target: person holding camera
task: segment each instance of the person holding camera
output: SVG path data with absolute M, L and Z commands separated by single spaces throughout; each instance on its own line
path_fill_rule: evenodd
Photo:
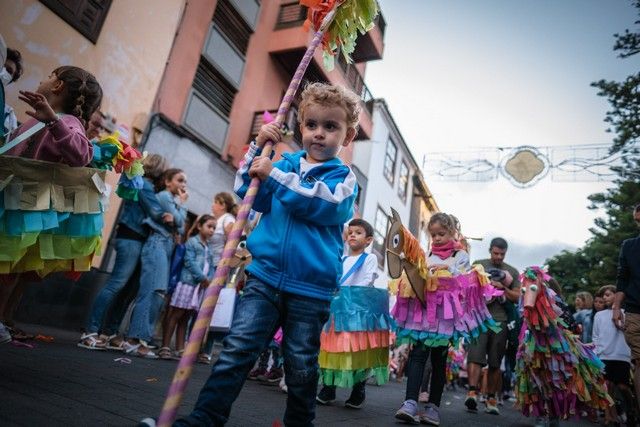
M 496 396 L 502 383 L 500 366 L 506 351 L 509 331 L 514 329 L 516 325 L 509 325 L 508 318 L 508 313 L 513 311 L 513 304 L 517 302 L 519 298 L 520 285 L 518 271 L 504 261 L 508 247 L 507 240 L 496 236 L 490 243 L 490 259 L 477 260 L 474 264 L 482 265 L 491 277 L 491 284 L 497 288 L 504 291 L 503 295 L 487 301 L 488 310 L 495 321 L 500 325 L 501 329 L 498 333 L 489 330 L 481 334 L 475 341 L 470 344 L 467 358 L 469 390 L 464 404 L 470 412 L 477 412 L 479 386 L 483 366 L 488 366 L 486 413 L 499 415 Z

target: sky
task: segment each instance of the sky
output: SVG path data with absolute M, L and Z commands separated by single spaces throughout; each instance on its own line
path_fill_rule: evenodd
M 602 79 L 621 81 L 640 67 L 639 58 L 619 59 L 613 51 L 614 34 L 635 28 L 636 10 L 628 0 L 552 0 L 530 1 L 486 0 L 481 2 L 469 0 L 379 0 L 386 21 L 384 58 L 367 64 L 366 83 L 375 97 L 385 98 L 406 142 L 419 162 L 430 153 L 475 150 L 484 147 L 515 147 L 525 145 L 538 147 L 612 143 L 604 118 L 609 105 L 589 83 Z M 518 268 L 541 263 L 563 249 L 576 249 L 590 237 L 589 229 L 599 212 L 588 209 L 587 195 L 606 190 L 612 184 L 604 182 L 559 182 L 548 177 L 528 189 L 516 188 L 503 177 L 487 182 L 447 182 L 425 173 L 425 178 L 441 210 L 455 215 L 461 220 L 464 235 L 484 239 L 472 243 L 471 258 L 476 259 L 487 256 L 489 240 L 497 235 L 506 238 L 510 245 L 506 261 Z

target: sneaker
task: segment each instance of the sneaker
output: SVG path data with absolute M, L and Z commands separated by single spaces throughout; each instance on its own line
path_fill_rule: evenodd
M 418 415 L 418 403 L 414 400 L 406 400 L 398 411 L 396 412 L 395 417 L 396 419 L 412 424 L 420 424 L 420 419 Z
M 77 346 L 83 348 L 91 350 L 106 350 L 106 343 L 99 339 L 98 333 L 82 333 L 80 340 L 77 344 Z
M 280 379 L 279 385 L 279 389 L 284 393 L 288 393 L 288 388 L 286 384 L 284 376 Z
M 467 408 L 468 411 L 472 412 L 476 412 L 477 410 L 478 402 L 477 395 L 476 391 L 469 391 L 466 398 L 464 403 Z
M 432 403 L 428 403 L 425 407 L 425 411 L 419 415 L 420 423 L 424 423 L 429 425 L 438 426 L 440 425 L 440 421 L 439 410 L 438 406 Z
M 283 376 L 283 370 L 280 368 L 273 368 L 264 374 L 257 377 L 258 381 L 272 385 L 276 385 L 280 380 Z
M 491 397 L 486 400 L 486 404 L 485 413 L 495 415 L 499 415 L 500 411 L 498 407 L 497 406 L 497 401 L 495 397 Z
M 7 330 L 3 323 L 0 322 L 0 344 L 9 343 L 12 339 L 10 332 Z
M 316 398 L 317 402 L 323 405 L 326 405 L 335 401 L 336 397 L 336 386 L 323 386 L 323 387 L 318 394 Z
M 366 397 L 365 388 L 365 383 L 355 384 L 350 395 L 350 396 L 345 403 L 345 407 L 355 409 L 360 409 L 363 405 Z
M 257 367 L 250 371 L 248 375 L 248 379 L 251 380 L 257 380 L 259 376 L 262 376 L 266 374 L 266 369 L 262 367 Z
M 419 395 L 419 397 L 418 402 L 423 403 L 427 403 L 429 400 L 429 393 L 427 392 L 421 392 Z

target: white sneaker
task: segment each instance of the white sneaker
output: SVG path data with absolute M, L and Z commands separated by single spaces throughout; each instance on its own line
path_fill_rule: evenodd
M 280 390 L 284 393 L 288 393 L 288 388 L 285 382 L 285 380 L 284 376 L 280 379 L 279 386 Z

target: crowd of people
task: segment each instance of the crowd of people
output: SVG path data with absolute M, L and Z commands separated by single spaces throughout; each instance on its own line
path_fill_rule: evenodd
M 277 384 L 287 393 L 286 425 L 312 425 L 316 404 L 328 405 L 335 401 L 337 386 L 352 389 L 345 406 L 359 410 L 365 403 L 367 381 L 382 384 L 389 379 L 389 355 L 395 375 L 407 375 L 406 394 L 394 418 L 405 422 L 441 425 L 440 402 L 446 384 L 467 377 L 465 408 L 475 412 L 483 402 L 487 414 L 499 415 L 501 401 L 514 399 L 518 355 L 530 324 L 522 323 L 523 293 L 540 291 L 533 281 L 551 289 L 547 295 L 562 301 L 561 287 L 553 279 L 529 269 L 522 273 L 504 261 L 509 246 L 503 237 L 491 240 L 488 258 L 472 262 L 457 218 L 445 213 L 434 213 L 427 226 L 432 241 L 427 253 L 414 244 L 404 228 L 405 249 L 398 273 L 404 273 L 395 307 L 390 310 L 388 291 L 374 286 L 378 273 L 376 256 L 365 251 L 373 239 L 373 226 L 361 219 L 353 219 L 358 186 L 353 171 L 338 158 L 339 151 L 350 144 L 357 133 L 360 99 L 342 87 L 314 82 L 303 90 L 298 111 L 304 151 L 285 154 L 277 163 L 263 153 L 266 142 L 281 142 L 283 133 L 276 123 L 262 126 L 236 175 L 235 194 L 244 198 L 253 177 L 262 182 L 252 207 L 260 216 L 246 237 L 246 245 L 254 260 L 249 264 L 230 328 L 224 334 L 224 345 L 190 415 L 176 421 L 175 426 L 224 425 L 246 378 Z M 134 200 L 124 200 L 115 235 L 116 258 L 112 274 L 95 299 L 78 346 L 84 349 L 121 351 L 143 358 L 169 360 L 181 357 L 206 289 L 210 284 L 237 213 L 236 197 L 225 191 L 214 196 L 211 212 L 194 215 L 185 209 L 189 196 L 186 174 L 158 154 L 143 158 L 144 175 Z M 31 106 L 30 119 L 19 125 L 10 106 L 3 107 L 3 134 L 8 142 L 29 135 L 4 154 L 76 167 L 91 166 L 93 154 L 92 139 L 100 136 L 102 88 L 94 76 L 82 68 L 65 66 L 54 69 L 35 91 L 20 91 L 20 100 Z M 630 391 L 631 362 L 640 359 L 640 239 L 624 241 L 617 286 L 605 285 L 594 296 L 582 291 L 576 295 L 574 318 L 557 323 L 577 335 L 583 344 L 591 343 L 602 362 L 608 386 Z M 13 314 L 32 275 L 21 271 L 3 275 L 0 290 L 0 343 L 29 336 L 14 325 Z M 19 52 L 8 48 L 0 76 L 3 88 L 21 77 L 23 66 Z M 213 343 L 220 335 L 211 332 L 201 344 L 200 363 L 211 363 Z M 557 425 L 557 415 L 535 414 L 539 425 Z M 605 409 L 605 424 L 617 422 L 616 407 Z M 595 420 L 599 413 L 585 404 L 584 412 Z M 638 369 L 634 375 L 636 388 L 640 386 Z M 633 213 L 640 224 L 640 205 Z M 472 297 L 482 304 L 472 306 Z

